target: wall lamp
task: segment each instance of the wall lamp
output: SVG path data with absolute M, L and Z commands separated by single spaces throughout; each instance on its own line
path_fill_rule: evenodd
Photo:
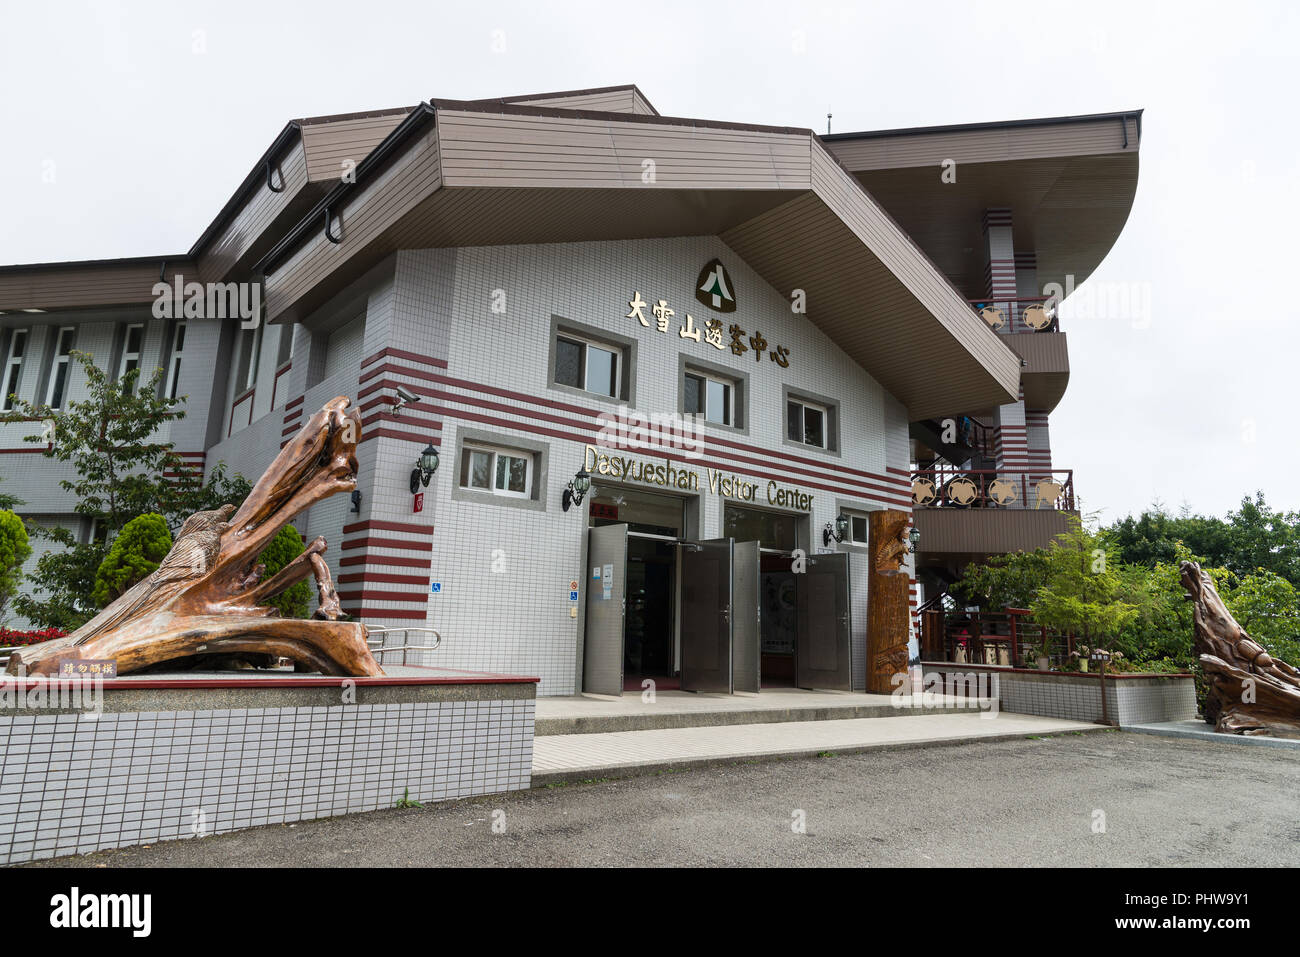
M 421 485 L 427 487 L 433 475 L 437 470 L 439 463 L 439 453 L 435 447 L 429 443 L 421 454 L 410 475 L 410 490 L 412 494 L 417 494 Z
M 908 535 L 912 553 L 915 553 L 919 544 L 921 534 L 918 528 L 914 524 L 909 531 Z
M 562 500 L 562 509 L 567 512 L 572 505 L 581 505 L 586 494 L 590 487 L 590 475 L 586 470 L 584 465 L 575 475 L 563 491 Z
M 827 522 L 823 530 L 823 538 L 824 546 L 829 547 L 831 541 L 833 540 L 838 543 L 842 542 L 847 535 L 849 530 L 849 519 L 841 512 L 835 520 L 834 524 Z

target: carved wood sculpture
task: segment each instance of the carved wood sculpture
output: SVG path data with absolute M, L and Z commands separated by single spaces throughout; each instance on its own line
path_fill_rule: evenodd
M 888 509 L 869 512 L 869 539 L 867 667 L 868 692 L 890 694 L 899 687 L 895 675 L 907 673 L 908 655 L 909 576 L 903 566 L 908 550 L 908 514 L 900 510 Z
M 1226 608 L 1208 574 L 1196 562 L 1183 562 L 1180 568 L 1181 580 L 1194 606 L 1194 652 L 1198 654 L 1208 687 L 1205 708 L 1206 720 L 1215 724 L 1217 732 L 1242 734 L 1264 734 L 1287 737 L 1300 737 L 1300 672 L 1291 666 L 1273 658 L 1241 628 Z
M 323 554 L 327 545 L 322 537 L 315 538 L 300 555 L 264 583 L 255 560 L 278 531 L 309 506 L 337 493 L 354 489 L 357 466 L 355 450 L 361 435 L 359 412 L 348 412 L 349 398 L 337 396 L 313 415 L 273 461 L 237 512 L 233 505 L 195 514 L 186 521 L 160 567 L 72 634 L 16 651 L 9 660 L 9 673 L 56 674 L 65 659 L 116 659 L 118 675 L 164 664 L 176 668 L 236 659 L 270 661 L 281 656 L 292 659 L 298 668 L 341 676 L 378 676 L 384 673 L 366 646 L 367 629 L 361 623 L 337 621 L 342 613 Z M 275 608 L 259 604 L 312 575 L 321 593 L 315 620 L 282 619 Z

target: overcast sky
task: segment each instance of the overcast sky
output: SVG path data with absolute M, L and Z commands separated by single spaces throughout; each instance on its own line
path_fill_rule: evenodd
M 1066 319 L 1073 371 L 1069 390 L 1051 419 L 1054 464 L 1073 469 L 1085 508 L 1114 519 L 1160 498 L 1168 508 L 1222 514 L 1259 487 L 1275 505 L 1300 510 L 1300 443 L 1297 438 L 1300 332 L 1291 286 L 1296 279 L 1300 133 L 1296 104 L 1300 3 L 1045 2 L 840 4 L 667 2 L 601 3 L 194 2 L 4 3 L 0 29 L 0 264 L 180 253 L 190 247 L 289 118 L 409 105 L 431 97 L 470 98 L 636 83 L 663 114 L 824 129 L 829 108 L 835 132 L 1145 109 L 1138 193 L 1128 225 L 1090 283 L 1133 284 L 1150 298 L 1150 317 Z

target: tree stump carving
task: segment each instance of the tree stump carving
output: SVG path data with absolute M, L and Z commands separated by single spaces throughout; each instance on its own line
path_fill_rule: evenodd
M 1227 609 L 1209 575 L 1195 562 L 1182 562 L 1179 575 L 1194 606 L 1194 651 L 1199 657 L 1208 687 L 1205 708 L 1205 719 L 1215 724 L 1216 732 L 1300 738 L 1300 672 L 1288 664 L 1275 659 L 1242 628 Z
M 910 577 L 904 566 L 909 547 L 907 534 L 909 515 L 901 510 L 885 509 L 870 512 L 868 516 L 869 534 L 867 669 L 867 690 L 872 693 L 890 694 L 899 688 L 899 675 L 906 679 L 908 659 Z
M 238 510 L 230 504 L 189 517 L 159 568 L 70 635 L 18 650 L 9 659 L 9 674 L 56 675 L 65 660 L 116 659 L 118 675 L 166 664 L 178 666 L 198 661 L 292 659 L 298 668 L 336 676 L 380 676 L 384 673 L 367 646 L 367 629 L 359 622 L 340 622 L 341 612 L 329 570 L 321 555 L 327 547 L 324 538 L 316 537 L 297 558 L 263 583 L 255 560 L 277 532 L 302 511 L 330 496 L 356 488 L 356 446 L 361 436 L 360 414 L 347 409 L 351 400 L 340 395 L 324 405 L 281 451 Z M 314 620 L 281 619 L 275 608 L 260 604 L 309 576 L 314 577 L 321 596 Z

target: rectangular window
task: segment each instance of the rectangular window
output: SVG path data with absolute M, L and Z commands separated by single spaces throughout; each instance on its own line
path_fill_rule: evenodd
M 605 396 L 616 397 L 620 395 L 620 370 L 622 351 L 618 349 L 566 335 L 557 336 L 555 362 L 555 380 L 557 384 L 565 385 Z
M 460 466 L 460 487 L 484 491 L 496 495 L 521 498 L 532 498 L 532 476 L 534 456 L 530 453 L 504 449 L 483 448 L 467 446 L 463 449 Z
M 0 373 L 0 411 L 12 411 L 11 396 L 19 391 L 28 335 L 28 329 L 15 329 L 12 334 L 4 366 Z
M 787 404 L 787 436 L 792 441 L 820 448 L 827 448 L 827 410 L 823 407 L 796 400 L 789 400 Z
M 734 400 L 735 390 L 734 383 L 725 379 L 688 371 L 685 378 L 684 391 L 684 412 L 689 413 L 702 414 L 707 422 L 725 425 L 732 425 L 734 421 Z
M 62 327 L 57 331 L 56 347 L 51 363 L 46 403 L 52 409 L 61 409 L 66 396 L 70 371 L 71 353 L 75 347 L 75 335 L 76 331 L 74 327 Z
M 868 544 L 868 521 L 865 516 L 853 515 L 849 515 L 850 525 L 849 540 L 855 544 Z
M 185 342 L 186 322 L 177 322 L 174 328 L 169 360 L 165 396 L 171 400 L 176 400 L 180 380 Z
M 128 395 L 132 394 L 138 382 L 138 372 L 140 368 L 140 359 L 144 333 L 144 324 L 131 324 L 126 327 L 123 343 L 123 350 L 117 380 L 123 384 L 124 393 Z M 129 384 L 125 381 L 128 372 L 136 372 L 137 374 Z

